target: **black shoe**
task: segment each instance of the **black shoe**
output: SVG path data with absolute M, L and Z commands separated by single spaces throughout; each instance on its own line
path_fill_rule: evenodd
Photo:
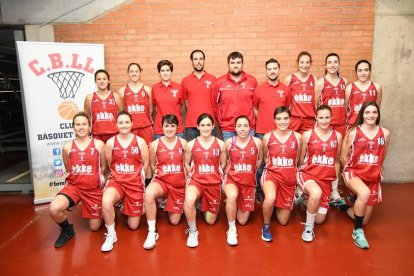
M 256 203 L 263 203 L 264 199 L 264 196 L 263 191 L 256 191 L 256 193 L 255 197 Z
M 68 241 L 74 237 L 75 233 L 74 229 L 73 231 L 73 226 L 72 224 L 68 224 L 64 229 L 61 229 L 61 232 L 59 236 L 54 245 L 55 248 L 59 248 L 65 246 Z

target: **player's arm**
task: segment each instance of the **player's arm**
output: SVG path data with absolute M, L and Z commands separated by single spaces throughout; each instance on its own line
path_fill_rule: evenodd
M 336 130 L 337 139 L 338 143 L 336 155 L 335 160 L 335 168 L 336 176 L 338 177 L 340 173 L 340 161 L 342 145 L 343 140 L 342 135 L 338 132 Z
M 69 153 L 71 148 L 72 142 L 72 141 L 65 143 L 63 147 L 62 148 L 62 157 L 65 169 L 68 174 L 70 172 L 69 163 Z
M 118 111 L 119 112 L 124 110 L 123 103 L 123 101 L 121 97 L 118 93 L 114 93 L 115 100 L 117 105 Z
M 351 112 L 351 110 L 349 110 L 349 103 L 350 97 L 352 86 L 352 84 L 350 84 L 346 87 L 345 94 L 345 104 L 347 111 L 347 113 Z
M 378 93 L 377 97 L 376 102 L 379 107 L 381 107 L 382 99 L 382 89 L 381 85 L 377 84 L 379 83 L 374 83 L 375 86 Z
M 145 140 L 142 138 L 138 136 L 136 136 L 138 144 L 141 154 L 142 161 L 143 165 L 144 172 L 146 175 L 149 167 L 149 153 L 148 146 Z
M 223 141 L 218 139 L 219 144 L 221 152 L 220 157 L 220 166 L 223 171 L 226 166 L 227 162 L 227 149 L 226 145 Z
M 258 169 L 261 165 L 262 164 L 264 155 L 263 144 L 261 140 L 259 138 L 253 137 L 258 148 L 258 154 L 257 158 L 256 169 Z
M 298 144 L 297 152 L 300 153 L 301 153 L 303 145 L 303 138 L 301 134 L 296 132 L 295 133 L 295 134 Z M 297 165 L 299 161 L 299 154 L 297 154 L 296 163 Z
M 149 163 L 151 168 L 155 175 L 156 171 L 156 151 L 158 144 L 159 139 L 157 139 L 150 143 L 149 150 Z
M 390 138 L 390 133 L 388 129 L 383 128 L 385 139 L 385 145 L 384 160 L 386 156 L 387 155 L 388 149 Z
M 188 142 L 185 148 L 185 152 L 184 161 L 185 168 L 187 172 L 188 173 L 189 173 L 191 169 L 191 165 L 192 155 L 191 153 L 194 142 L 194 140 L 193 140 L 189 142 Z
M 101 171 L 103 175 L 106 175 L 106 172 L 108 168 L 107 163 L 105 156 L 105 143 L 97 139 L 95 139 L 95 146 L 98 151 L 99 151 L 100 157 L 100 161 Z
M 315 110 L 319 106 L 321 94 L 324 86 L 324 78 L 320 78 L 316 83 L 315 88 Z
M 216 81 L 213 85 L 213 87 L 211 95 L 211 103 L 214 115 L 216 121 L 217 123 L 219 109 L 220 101 L 220 91 L 218 82 Z
M 144 90 L 145 90 L 149 97 L 149 110 L 150 108 L 149 113 L 151 119 L 152 117 L 153 110 L 152 99 L 152 91 L 150 87 L 148 86 L 144 86 Z
M 263 160 L 266 165 L 267 163 L 268 161 L 269 163 L 268 156 L 268 152 L 269 150 L 267 146 L 270 135 L 270 133 L 266 133 L 263 137 L 262 142 L 263 156 Z
M 342 165 L 345 165 L 347 161 L 350 150 L 355 136 L 356 131 L 357 130 L 353 129 L 351 131 L 346 133 L 344 138 L 343 139 L 342 147 L 341 152 L 340 158 Z
M 289 75 L 284 79 L 284 82 L 283 83 L 287 86 L 289 86 L 291 79 L 291 77 L 293 76 Z
M 303 145 L 302 147 L 299 155 L 298 166 L 300 166 L 304 164 L 305 154 L 306 156 L 307 145 L 310 137 L 311 131 L 312 130 L 309 130 L 304 132 L 302 137 Z
M 91 103 L 93 94 L 89 94 L 85 97 L 84 104 L 84 111 L 89 117 L 90 120 L 92 118 L 91 113 Z
M 104 156 L 105 154 L 106 163 L 107 163 L 109 167 L 112 161 L 112 151 L 114 143 L 114 137 L 113 137 L 109 139 L 106 144 L 105 149 Z
M 125 86 L 121 87 L 118 91 L 118 95 L 119 94 L 123 103 L 124 100 L 124 95 L 126 87 L 127 86 Z

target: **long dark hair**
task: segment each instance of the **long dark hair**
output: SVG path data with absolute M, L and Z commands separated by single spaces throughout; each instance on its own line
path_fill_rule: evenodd
M 364 121 L 363 117 L 365 109 L 370 106 L 374 106 L 376 107 L 378 112 L 378 116 L 376 122 L 377 125 L 379 125 L 380 121 L 380 109 L 376 102 L 372 101 L 367 101 L 369 102 L 366 102 L 362 105 L 360 110 L 356 121 L 355 126 L 363 124 Z

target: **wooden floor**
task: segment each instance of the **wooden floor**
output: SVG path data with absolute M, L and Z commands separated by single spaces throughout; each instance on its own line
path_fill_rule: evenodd
M 194 249 L 187 248 L 185 231 L 187 226 L 184 218 L 178 226 L 169 225 L 166 215 L 159 211 L 157 224 L 160 235 L 156 248 L 150 251 L 143 250 L 142 246 L 147 234 L 146 219 L 136 232 L 127 229 L 125 218 L 118 215 L 116 229 L 119 238 L 112 252 L 102 253 L 100 249 L 105 232 L 104 228 L 94 233 L 89 232 L 86 220 L 81 219 L 79 207 L 70 214 L 70 222 L 75 225 L 76 235 L 64 248 L 56 249 L 52 246 L 59 233 L 58 228 L 49 217 L 48 204 L 34 206 L 32 195 L 0 194 L 0 275 L 99 275 L 190 275 L 333 275 L 413 275 L 414 265 L 414 222 L 411 207 L 414 184 L 390 184 L 382 186 L 384 202 L 376 209 L 372 220 L 365 231 L 371 247 L 369 250 L 361 250 L 354 245 L 351 237 L 353 222 L 342 213 L 334 209 L 330 210 L 325 224 L 315 228 L 316 238 L 312 243 L 306 243 L 301 240 L 301 235 L 305 214 L 298 209 L 294 210 L 288 226 L 280 226 L 273 219 L 272 224 L 275 241 L 268 243 L 261 240 L 262 215 L 260 205 L 256 205 L 256 210 L 247 226 L 238 226 L 239 246 L 231 247 L 226 244 L 226 236 L 227 224 L 223 206 L 217 223 L 213 226 L 207 226 L 199 215 L 197 224 L 200 234 L 200 246 Z

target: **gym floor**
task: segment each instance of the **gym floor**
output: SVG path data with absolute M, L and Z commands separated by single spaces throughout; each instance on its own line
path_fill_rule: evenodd
M 128 230 L 125 217 L 118 214 L 116 224 L 118 241 L 110 253 L 101 253 L 100 247 L 104 240 L 104 226 L 97 232 L 89 232 L 87 220 L 80 218 L 80 205 L 69 215 L 69 221 L 74 224 L 76 235 L 64 248 L 56 249 L 52 246 L 59 234 L 58 227 L 49 217 L 48 204 L 33 206 L 33 195 L 0 194 L 0 216 L 2 221 L 0 229 L 0 275 L 97 275 L 103 273 L 110 275 L 130 275 L 134 274 L 169 275 L 293 275 L 299 274 L 320 275 L 411 275 L 414 268 L 414 220 L 410 219 L 412 194 L 414 194 L 414 184 L 383 184 L 383 202 L 378 206 L 370 223 L 364 230 L 371 248 L 365 251 L 356 247 L 351 237 L 353 222 L 344 214 L 335 209 L 330 209 L 326 223 L 315 227 L 316 237 L 312 243 L 305 243 L 301 239 L 305 214 L 298 208 L 294 209 L 289 224 L 281 227 L 273 218 L 272 225 L 275 241 L 268 243 L 260 240 L 262 223 L 261 205 L 256 204 L 256 210 L 246 226 L 238 226 L 239 246 L 231 247 L 226 244 L 227 221 L 222 204 L 218 221 L 215 225 L 209 226 L 204 222 L 202 216 L 198 215 L 197 222 L 200 244 L 198 248 L 191 249 L 186 246 L 186 222 L 184 217 L 178 226 L 169 225 L 166 214 L 162 211 L 158 212 L 157 225 L 160 236 L 156 248 L 147 252 L 142 246 L 147 234 L 147 225 L 144 217 L 138 230 L 134 231 Z

